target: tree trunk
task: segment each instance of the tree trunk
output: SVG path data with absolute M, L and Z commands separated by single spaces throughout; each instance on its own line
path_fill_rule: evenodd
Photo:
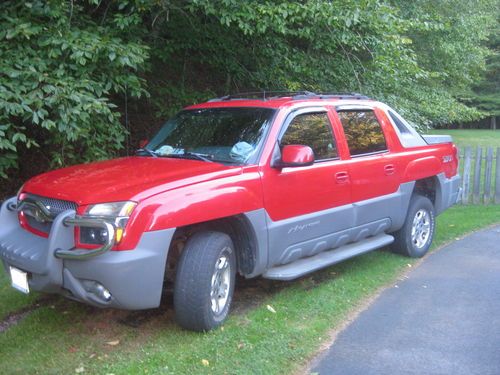
M 496 116 L 493 116 L 491 117 L 490 126 L 492 130 L 496 130 Z

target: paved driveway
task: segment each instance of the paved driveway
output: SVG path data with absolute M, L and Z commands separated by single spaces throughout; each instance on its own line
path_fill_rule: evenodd
M 428 256 L 421 265 L 410 272 L 407 279 L 384 291 L 378 299 L 338 336 L 332 347 L 314 361 L 311 372 L 316 372 L 321 375 L 348 374 L 370 375 L 375 374 L 401 374 L 500 375 L 500 225 L 474 234 L 455 242 Z

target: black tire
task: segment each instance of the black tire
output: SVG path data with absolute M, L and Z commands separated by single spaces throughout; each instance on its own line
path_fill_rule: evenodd
M 227 234 L 213 231 L 203 231 L 195 234 L 189 238 L 177 266 L 174 289 L 174 307 L 177 322 L 185 329 L 196 331 L 209 331 L 221 325 L 227 317 L 230 307 L 234 290 L 236 269 L 236 259 L 232 240 Z M 225 268 L 226 262 L 229 271 Z
M 406 219 L 402 228 L 396 232 L 393 233 L 395 240 L 391 247 L 393 251 L 409 257 L 416 258 L 422 257 L 428 252 L 433 240 L 435 229 L 435 211 L 432 202 L 426 197 L 419 195 L 413 195 L 410 201 Z

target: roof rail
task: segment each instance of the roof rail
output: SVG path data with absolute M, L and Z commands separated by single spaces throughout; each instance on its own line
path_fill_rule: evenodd
M 278 98 L 289 97 L 295 100 L 314 99 L 353 99 L 364 100 L 371 99 L 367 96 L 353 92 L 336 92 L 318 93 L 307 91 L 257 91 L 255 92 L 247 92 L 232 94 L 208 100 L 208 102 L 212 102 L 236 100 L 242 100 L 251 99 L 264 100 L 264 101 Z

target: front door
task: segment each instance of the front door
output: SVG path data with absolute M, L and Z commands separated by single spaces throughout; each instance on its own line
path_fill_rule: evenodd
M 296 144 L 311 146 L 315 156 L 314 164 L 306 167 L 280 168 L 265 167 L 262 177 L 265 205 L 270 220 L 268 224 L 269 232 L 269 266 L 288 263 L 304 256 L 309 256 L 326 249 L 332 245 L 325 236 L 353 226 L 353 211 L 347 208 L 350 201 L 350 182 L 346 162 L 340 159 L 332 125 L 330 119 L 331 115 L 326 108 L 311 108 L 292 112 L 285 121 L 275 146 L 281 148 L 285 145 Z

